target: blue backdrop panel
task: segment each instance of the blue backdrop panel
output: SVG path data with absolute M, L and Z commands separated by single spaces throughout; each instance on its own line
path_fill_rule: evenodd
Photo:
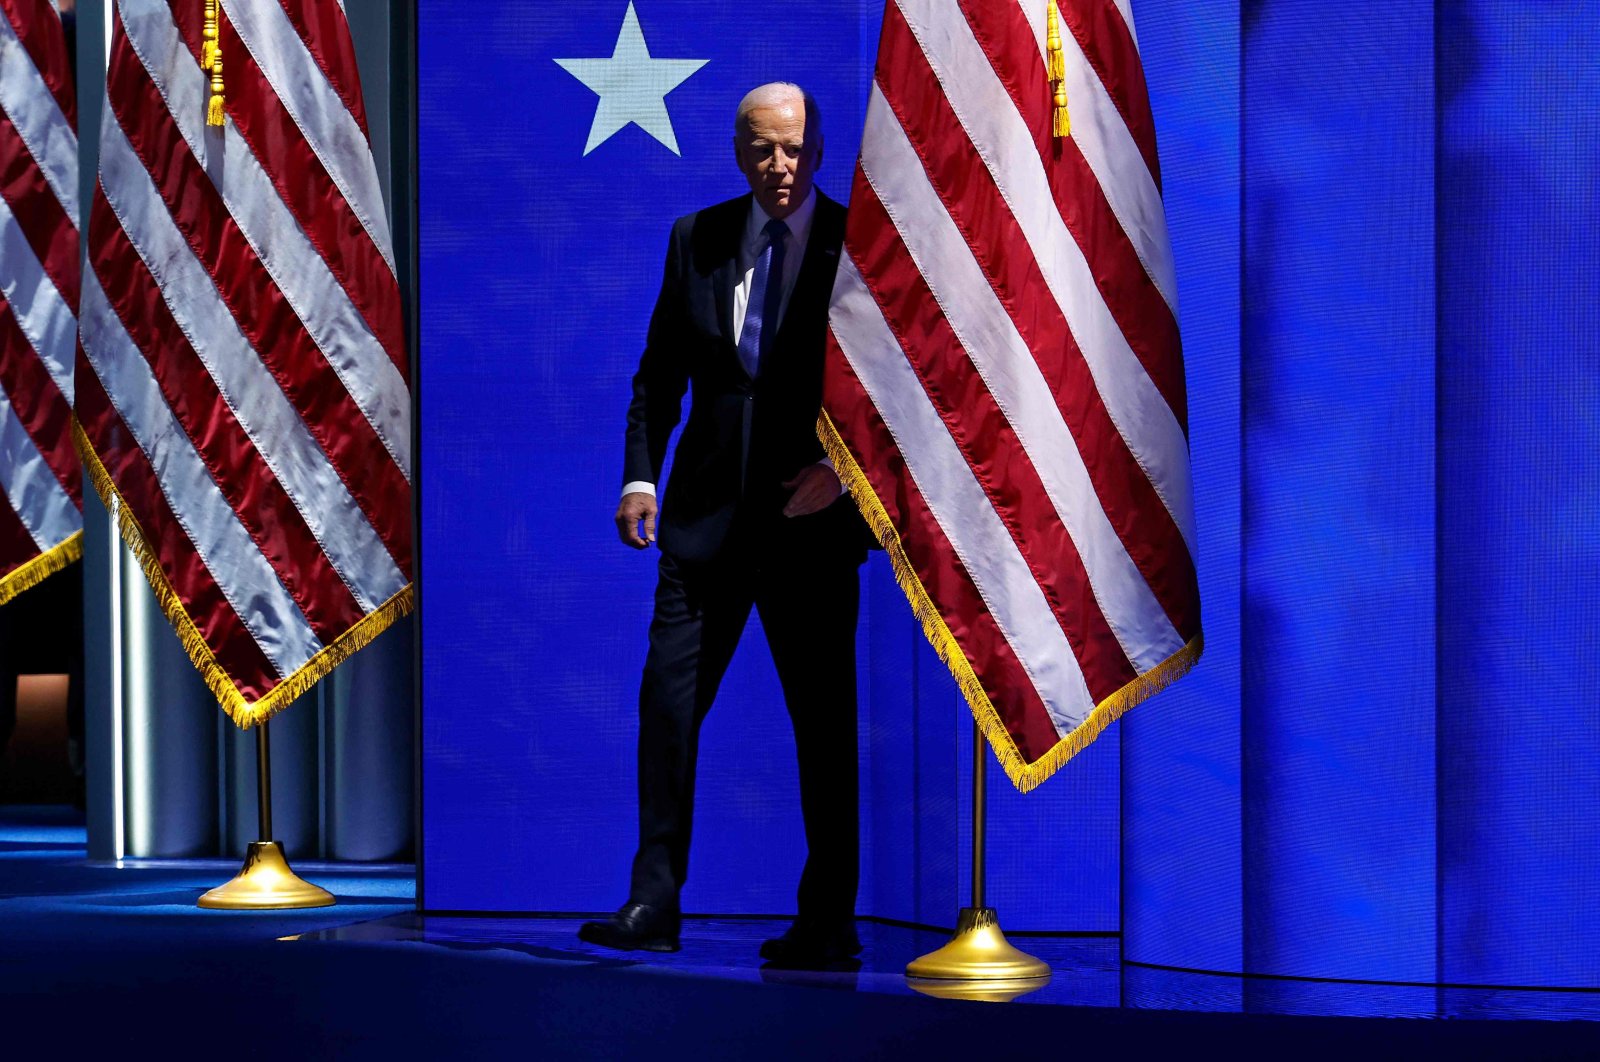
M 1233 3 L 1140 2 L 1137 6 L 1139 39 L 1158 133 L 1164 196 L 1179 281 L 1179 304 L 1188 388 L 1190 437 L 1200 548 L 1198 561 L 1206 647 L 1200 663 L 1186 678 L 1122 719 L 1123 954 L 1129 958 L 1211 969 L 1238 969 L 1240 928 L 1238 807 L 1240 648 L 1239 638 L 1240 308 L 1239 8 Z M 1144 998 L 1130 981 L 1130 1002 Z
M 1434 966 L 1433 733 L 1434 383 L 1431 3 L 1384 0 L 1328 5 L 1310 0 L 1250 4 L 1244 33 L 1243 648 L 1241 807 L 1245 969 L 1253 972 L 1428 981 Z
M 708 60 L 665 99 L 680 155 L 631 125 L 585 153 L 597 97 L 554 60 L 611 56 L 628 6 L 624 0 L 559 4 L 419 2 L 423 633 L 423 903 L 435 910 L 603 910 L 622 902 L 635 835 L 634 750 L 637 687 L 655 563 L 617 544 L 611 522 L 619 486 L 623 416 L 672 218 L 745 190 L 731 154 L 732 108 L 748 87 L 773 77 L 801 81 L 820 99 L 828 141 L 819 185 L 842 200 L 855 161 L 882 0 L 831 0 L 799 6 L 737 0 L 638 0 L 634 9 L 652 58 Z M 947 925 L 964 899 L 969 714 L 914 622 L 882 556 L 865 567 L 860 659 L 864 871 L 859 911 Z M 790 729 L 755 616 L 703 736 L 693 870 L 683 901 L 691 911 L 789 912 L 803 854 Z M 1119 739 L 1113 732 L 1040 791 L 1023 798 L 994 776 L 991 890 L 1015 928 L 1112 931 L 1117 927 Z
M 1196 780 L 1211 748 L 1160 732 L 1157 715 L 1134 716 L 1125 735 L 1125 954 L 1136 961 L 1277 975 L 1600 988 L 1600 662 L 1600 606 L 1592 589 L 1600 561 L 1600 206 L 1593 192 L 1600 159 L 1589 103 L 1600 89 L 1599 31 L 1586 5 L 1262 2 L 1246 4 L 1243 31 L 1242 654 L 1236 847 L 1231 848 L 1224 771 L 1184 810 L 1173 779 Z M 1382 1013 L 1503 1013 L 1495 993 L 1396 989 L 1388 998 L 1360 997 Z M 1321 987 L 1218 977 L 1219 992 L 1256 1011 L 1322 1010 Z M 1243 922 L 1230 935 L 1229 859 Z M 1208 633 L 1216 632 L 1215 593 L 1208 597 Z M 1129 990 L 1146 994 L 1153 980 L 1141 973 Z
M 1120 729 L 1111 727 L 1043 786 L 1027 794 L 1018 794 L 992 755 L 986 756 L 987 836 L 986 903 L 1000 912 L 1006 929 L 1114 933 L 1118 931 L 1119 773 Z M 969 711 L 957 695 L 958 722 L 954 735 L 954 789 L 959 795 L 955 838 L 959 846 L 959 907 L 970 903 L 972 725 Z M 934 921 L 948 925 L 951 916 Z
M 929 647 L 919 625 L 910 617 L 904 596 L 883 556 L 873 555 L 865 572 L 863 622 L 868 631 L 868 686 L 863 723 L 871 765 L 863 772 L 863 887 L 857 911 L 920 924 L 947 925 L 965 898 L 964 864 L 960 862 L 958 814 L 964 798 L 956 783 L 960 696 L 946 668 Z M 1099 890 L 1112 905 L 1116 902 L 1114 877 L 1101 881 Z
M 1439 701 L 1441 977 L 1449 982 L 1600 986 L 1600 634 L 1600 200 L 1595 193 L 1600 161 L 1593 102 L 1600 97 L 1600 27 L 1591 4 L 1529 7 L 1479 1 L 1438 7 L 1439 126 Z
M 452 0 L 419 5 L 422 451 L 425 903 L 435 909 L 593 910 L 622 902 L 634 836 L 634 709 L 656 558 L 621 547 L 610 522 L 619 493 L 624 410 L 672 218 L 746 190 L 731 158 L 732 109 L 749 86 L 782 76 L 807 84 L 820 99 L 828 148 L 818 184 L 839 198 L 848 187 L 875 37 L 854 0 L 785 8 L 782 37 L 751 30 L 775 19 L 776 5 L 643 0 L 633 8 L 653 58 L 707 60 L 666 98 L 679 155 L 633 124 L 584 154 L 598 98 L 554 60 L 611 56 L 629 6 L 624 1 L 459 4 Z M 704 735 L 694 878 L 684 899 L 690 910 L 788 911 L 803 852 L 790 728 L 755 617 Z

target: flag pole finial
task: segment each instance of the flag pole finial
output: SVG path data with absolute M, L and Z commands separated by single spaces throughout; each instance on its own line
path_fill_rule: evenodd
M 1046 45 L 1049 77 L 1053 90 L 1054 137 L 1060 138 L 1070 136 L 1070 121 L 1065 83 L 1065 61 L 1060 28 L 1060 14 L 1057 0 L 1048 0 L 1047 17 L 1047 36 Z

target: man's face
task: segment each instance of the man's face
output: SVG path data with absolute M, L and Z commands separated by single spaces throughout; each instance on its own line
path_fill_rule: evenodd
M 811 192 L 814 174 L 821 160 L 820 135 L 807 136 L 804 99 L 798 95 L 778 105 L 755 107 L 748 112 L 743 126 L 735 135 L 736 159 L 762 209 L 772 218 L 785 219 L 797 209 Z

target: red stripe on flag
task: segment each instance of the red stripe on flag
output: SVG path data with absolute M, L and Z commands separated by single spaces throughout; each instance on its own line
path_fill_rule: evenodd
M 1054 139 L 1050 98 L 1038 88 L 1045 83 L 1046 72 L 1030 27 L 1018 5 L 963 2 L 972 30 L 1034 137 L 1036 149 L 1051 183 L 1058 209 L 1087 261 L 1103 299 L 1137 357 L 1187 435 L 1186 383 L 1181 362 L 1181 345 L 1175 316 L 1149 276 L 1077 145 L 1070 138 Z
M 10 207 L 24 235 L 54 286 L 71 308 L 76 309 L 79 297 L 78 235 L 74 219 L 69 217 L 47 182 L 10 118 L 0 111 L 0 195 Z
M 205 20 L 203 5 L 184 0 L 166 0 L 173 22 L 186 44 L 203 40 Z M 200 52 L 191 46 L 191 51 L 198 63 Z M 228 56 L 223 58 L 226 72 Z M 120 10 L 116 16 L 120 27 Z
M 915 149 L 931 181 L 1036 360 L 1081 454 L 1100 502 L 1130 557 L 1186 641 L 1198 628 L 1196 575 L 1180 530 L 1114 424 L 1057 302 L 1051 297 L 1033 252 L 983 161 L 964 132 L 906 22 L 893 7 L 884 24 L 877 84 Z M 1091 679 L 1091 691 L 1101 700 L 1134 676 L 1131 670 L 1106 691 Z M 869 187 L 869 210 L 882 225 L 890 224 Z M 924 309 L 885 314 L 892 320 L 912 321 Z M 1099 676 L 1098 668 L 1085 659 L 1085 675 Z M 1060 524 L 1052 508 L 1048 519 Z
M 356 306 L 404 378 L 409 374 L 398 283 L 361 223 L 231 25 L 224 17 L 220 28 L 230 89 L 226 97 L 228 113 L 306 234 Z
M 108 78 L 109 96 L 122 129 L 155 181 L 172 215 L 251 344 L 295 406 L 402 571 L 410 572 L 410 485 L 229 214 L 217 190 L 190 151 L 151 79 L 119 28 Z
M 1161 181 L 1154 123 L 1141 58 L 1134 38 L 1114 0 L 1063 0 L 1059 6 L 1063 21 L 1081 48 L 1129 130 L 1159 190 Z M 964 10 L 972 0 L 967 0 L 962 5 Z
M 59 17 L 48 0 L 0 0 L 0 11 L 11 25 L 49 89 L 57 105 L 73 129 L 77 129 L 77 115 L 72 72 L 66 48 L 65 34 Z
M 1060 740 L 1032 681 L 1013 652 L 906 469 L 892 437 L 829 330 L 823 403 L 896 529 L 908 561 L 966 657 L 1025 761 L 1034 763 Z
M 77 415 L 87 437 L 117 487 L 118 493 L 143 533 L 145 544 L 160 566 L 167 581 L 221 665 L 247 701 L 258 700 L 281 679 L 219 587 L 175 517 L 142 450 L 133 441 L 80 348 L 77 363 L 75 391 Z
M 858 169 L 845 244 L 934 406 L 1044 594 L 1075 653 L 1092 697 L 1099 702 L 1136 676 L 1096 600 L 1078 551 L 1013 429 L 982 380 L 912 260 L 884 207 Z
M 21 520 L 4 491 L 0 491 L 0 579 L 41 554 L 40 549 Z
M 303 612 L 319 640 L 328 644 L 363 617 L 363 611 L 326 557 L 305 520 L 249 438 L 164 300 L 162 291 L 115 218 L 101 188 L 96 189 L 89 234 L 95 274 L 133 342 L 145 356 L 165 400 L 237 516 Z
M 0 294 L 0 384 L 21 424 L 57 479 L 76 505 L 81 509 L 81 468 L 71 440 L 70 425 L 71 409 L 41 360 L 29 344 L 6 300 Z
M 359 69 L 345 15 L 340 6 L 321 0 L 281 0 L 283 9 L 318 66 L 366 135 L 370 138 L 359 74 Z

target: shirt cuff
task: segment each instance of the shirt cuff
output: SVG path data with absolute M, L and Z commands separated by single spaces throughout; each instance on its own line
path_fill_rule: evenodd
M 647 481 L 632 481 L 625 484 L 622 489 L 622 495 L 625 496 L 630 493 L 643 493 L 655 498 L 656 494 L 655 485 Z

